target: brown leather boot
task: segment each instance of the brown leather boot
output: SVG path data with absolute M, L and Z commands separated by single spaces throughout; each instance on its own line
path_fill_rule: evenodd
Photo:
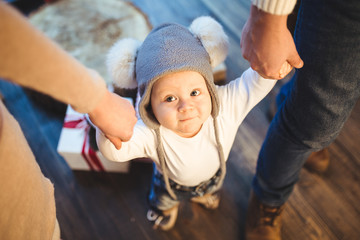
M 320 173 L 324 173 L 327 169 L 329 165 L 330 159 L 330 157 L 329 152 L 327 148 L 325 148 L 321 150 L 316 152 L 311 153 L 304 165 L 304 167 L 308 170 L 312 172 Z
M 251 192 L 248 208 L 246 220 L 245 237 L 246 240 L 281 240 L 281 215 L 285 205 L 278 207 L 270 207 L 260 203 L 255 194 Z

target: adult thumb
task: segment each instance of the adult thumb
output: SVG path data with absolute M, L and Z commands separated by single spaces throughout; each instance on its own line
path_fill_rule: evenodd
M 288 59 L 287 60 L 288 63 L 292 66 L 296 68 L 302 68 L 304 64 L 303 60 L 300 57 L 297 51 L 295 51 L 295 53 Z
M 120 138 L 107 135 L 106 136 L 113 144 L 117 150 L 120 150 L 122 145 L 122 142 Z

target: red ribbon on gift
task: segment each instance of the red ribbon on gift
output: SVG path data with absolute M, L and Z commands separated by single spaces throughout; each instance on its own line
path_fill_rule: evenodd
M 85 133 L 85 136 L 82 148 L 82 152 L 81 153 L 91 170 L 96 171 L 105 171 L 105 170 L 102 164 L 95 151 L 91 148 L 89 140 L 89 133 L 90 127 L 84 115 L 81 117 L 74 115 L 66 115 L 63 127 L 73 129 L 83 129 Z

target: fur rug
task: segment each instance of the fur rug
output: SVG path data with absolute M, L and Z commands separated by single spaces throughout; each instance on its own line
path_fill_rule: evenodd
M 110 47 L 120 38 L 124 38 L 129 37 L 143 40 L 150 31 L 152 27 L 147 18 L 140 10 L 130 3 L 117 0 L 60 0 L 51 4 L 47 4 L 35 12 L 30 15 L 30 22 L 34 25 L 57 43 L 74 57 L 88 67 L 97 70 L 107 83 L 111 82 L 106 69 L 105 62 L 106 55 Z

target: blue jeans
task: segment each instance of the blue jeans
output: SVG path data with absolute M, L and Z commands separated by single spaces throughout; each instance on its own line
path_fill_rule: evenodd
M 148 203 L 151 209 L 156 210 L 164 211 L 170 209 L 175 206 L 181 201 L 185 200 L 189 200 L 194 197 L 203 196 L 205 194 L 214 193 L 219 190 L 217 184 L 220 178 L 220 172 L 218 171 L 215 176 L 199 185 L 194 187 L 185 187 L 189 189 L 185 191 L 177 188 L 179 185 L 170 179 L 170 185 L 176 196 L 178 198 L 175 200 L 170 196 L 165 186 L 165 182 L 163 176 L 156 168 L 155 164 L 153 164 L 153 175 L 151 183 L 150 190 L 148 197 Z M 195 190 L 190 190 L 193 188 Z
M 262 203 L 272 206 L 278 206 L 285 203 L 292 191 L 295 184 L 298 180 L 300 171 L 305 161 L 311 152 L 319 150 L 329 145 L 338 135 L 360 95 L 360 0 L 302 0 L 299 11 L 295 34 L 295 42 L 299 53 L 304 62 L 304 67 L 296 71 L 292 79 L 281 90 L 279 98 L 281 104 L 278 112 L 272 121 L 259 155 L 256 172 L 253 182 L 253 190 Z

